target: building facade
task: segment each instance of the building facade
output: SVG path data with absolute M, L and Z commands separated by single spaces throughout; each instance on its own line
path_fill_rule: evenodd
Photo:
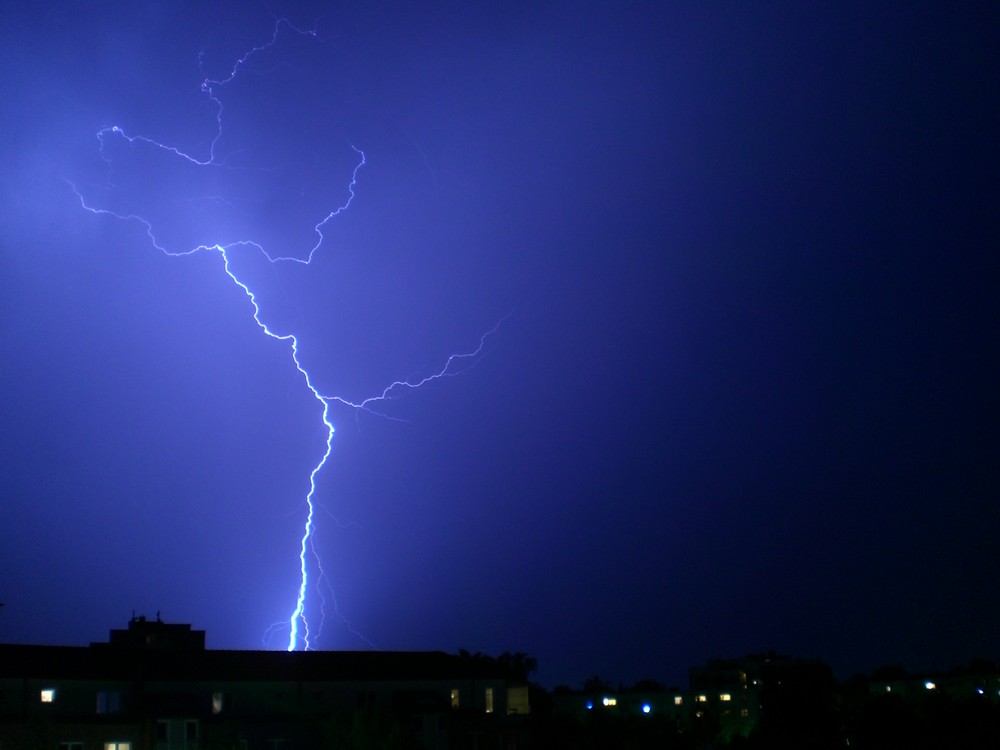
M 527 683 L 512 676 L 491 660 L 473 660 L 440 652 L 230 651 L 206 650 L 203 630 L 134 617 L 126 630 L 112 630 L 109 642 L 82 647 L 0 645 L 0 749 L 11 750 L 288 750 L 375 746 L 421 747 L 436 750 L 459 747 L 513 749 L 526 730 L 524 718 L 530 712 Z

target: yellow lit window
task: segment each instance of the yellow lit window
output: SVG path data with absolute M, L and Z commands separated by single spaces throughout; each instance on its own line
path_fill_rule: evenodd
M 720 700 L 723 701 L 732 701 L 731 694 L 727 693 L 723 693 L 721 694 L 720 695 Z
M 451 689 L 450 696 L 451 708 L 455 709 L 459 708 L 459 696 L 460 694 L 458 689 Z
M 43 703 L 50 703 L 54 702 L 56 691 L 50 688 L 51 689 L 42 689 L 40 693 L 40 701 Z
M 675 696 L 674 699 L 674 704 L 677 705 L 682 705 L 683 703 L 683 697 L 681 696 Z
M 486 687 L 485 690 L 485 707 L 486 713 L 494 713 L 494 692 L 492 687 Z
M 607 707 L 612 707 L 617 705 L 617 701 L 616 698 L 610 697 L 605 697 L 602 701 L 603 705 Z
M 707 702 L 707 696 L 703 694 L 701 694 L 696 697 L 696 701 L 700 703 L 704 703 Z
M 520 685 L 522 686 L 508 687 L 507 690 L 506 701 L 508 714 L 517 714 L 526 715 L 530 713 L 529 694 L 527 685 Z

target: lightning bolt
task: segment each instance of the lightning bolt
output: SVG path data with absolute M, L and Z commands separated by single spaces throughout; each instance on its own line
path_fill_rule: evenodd
M 451 355 L 433 374 L 415 379 L 397 380 L 373 395 L 357 401 L 322 393 L 300 359 L 300 341 L 294 333 L 276 331 L 264 321 L 257 296 L 249 284 L 238 276 L 231 263 L 231 253 L 237 249 L 249 248 L 259 253 L 271 263 L 290 262 L 309 265 L 324 241 L 324 230 L 327 224 L 349 208 L 354 199 L 359 170 L 367 163 L 364 151 L 352 146 L 358 157 L 347 188 L 347 199 L 314 225 L 315 242 L 304 257 L 271 254 L 260 244 L 251 240 L 241 240 L 224 244 L 200 244 L 184 250 L 171 249 L 159 240 L 152 222 L 139 214 L 119 212 L 91 204 L 71 180 L 64 178 L 86 212 L 140 224 L 154 249 L 172 257 L 188 256 L 203 252 L 216 253 L 221 258 L 223 271 L 246 296 L 255 322 L 265 335 L 288 345 L 292 363 L 320 408 L 320 417 L 326 431 L 322 456 L 309 472 L 309 490 L 304 499 L 306 514 L 298 547 L 299 580 L 293 609 L 287 620 L 289 635 L 287 650 L 311 649 L 313 642 L 306 610 L 310 583 L 310 571 L 314 567 L 321 582 L 327 579 L 315 547 L 317 478 L 326 465 L 332 453 L 335 430 L 330 413 L 332 403 L 390 418 L 378 409 L 378 405 L 408 390 L 417 389 L 435 380 L 460 374 L 480 360 L 489 339 L 499 328 L 503 319 L 481 336 L 477 346 L 471 351 Z M 316 31 L 299 29 L 283 18 L 276 21 L 270 38 L 264 43 L 250 49 L 233 64 L 226 76 L 215 79 L 205 76 L 199 89 L 215 107 L 216 130 L 204 158 L 198 158 L 176 147 L 142 135 L 129 134 L 118 124 L 103 128 L 97 132 L 100 157 L 109 164 L 114 160 L 107 152 L 110 139 L 121 139 L 131 145 L 159 150 L 198 167 L 228 167 L 217 159 L 217 147 L 223 135 L 224 108 L 218 92 L 235 79 L 251 58 L 275 45 L 283 28 L 301 36 L 316 37 Z M 325 599 L 320 588 L 320 630 L 325 612 Z M 350 625 L 340 614 L 334 597 L 333 608 L 350 629 Z M 266 632 L 285 627 L 285 623 L 275 623 Z

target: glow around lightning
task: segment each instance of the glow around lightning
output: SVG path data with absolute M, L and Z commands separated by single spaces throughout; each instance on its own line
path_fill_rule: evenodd
M 91 204 L 75 184 L 67 180 L 83 208 L 90 213 L 136 222 L 142 226 L 153 247 L 169 256 L 185 256 L 203 252 L 217 253 L 221 257 L 223 269 L 230 280 L 244 292 L 250 304 L 254 321 L 267 336 L 288 344 L 293 364 L 321 408 L 321 419 L 326 429 L 325 447 L 321 457 L 309 473 L 309 489 L 304 499 L 306 514 L 298 549 L 299 579 L 294 606 L 287 622 L 289 630 L 288 650 L 310 649 L 312 645 L 309 619 L 306 610 L 307 600 L 312 584 L 310 570 L 314 565 L 319 578 L 323 577 L 322 566 L 314 548 L 317 478 L 331 456 L 335 429 L 330 417 L 330 406 L 333 401 L 355 409 L 379 413 L 376 406 L 403 391 L 419 388 L 437 379 L 458 374 L 481 355 L 488 339 L 499 327 L 500 323 L 481 337 L 476 348 L 468 352 L 451 355 L 435 373 L 418 379 L 395 381 L 376 394 L 358 401 L 321 393 L 309 372 L 303 365 L 299 355 L 300 341 L 294 333 L 276 331 L 265 322 L 257 296 L 249 284 L 238 276 L 231 263 L 230 252 L 238 248 L 249 248 L 260 253 L 271 263 L 292 262 L 309 265 L 324 241 L 324 229 L 327 223 L 349 208 L 355 197 L 358 174 L 367 161 L 364 152 L 354 148 L 359 157 L 346 190 L 346 199 L 319 219 L 314 226 L 316 241 L 303 257 L 273 254 L 257 242 L 247 239 L 221 244 L 202 244 L 186 249 L 171 248 L 159 240 L 153 223 L 141 215 L 121 213 Z M 236 61 L 226 76 L 218 79 L 204 77 L 200 89 L 216 108 L 216 131 L 204 158 L 199 158 L 171 145 L 140 135 L 130 134 L 117 124 L 103 128 L 97 133 L 101 157 L 110 162 L 105 150 L 110 139 L 119 138 L 131 145 L 158 149 L 198 167 L 228 168 L 218 160 L 216 150 L 223 133 L 224 108 L 218 92 L 238 76 L 251 57 L 273 46 L 284 29 L 302 36 L 315 36 L 315 32 L 298 29 L 284 19 L 278 19 L 269 40 L 261 45 L 254 47 Z

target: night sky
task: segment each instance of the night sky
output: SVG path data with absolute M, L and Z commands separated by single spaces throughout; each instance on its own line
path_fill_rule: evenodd
M 997 353 L 1000 222 L 1000 11 L 995 3 L 448 3 L 426 11 L 421 3 L 57 3 L 54 11 L 9 0 L 0 8 L 0 383 L 0 641 L 83 645 L 126 623 L 133 611 L 206 630 L 209 648 L 286 648 L 311 471 L 324 452 L 323 412 L 292 363 L 289 344 L 266 337 L 216 251 L 171 258 L 153 247 L 142 223 L 86 212 L 72 185 L 90 206 L 146 218 L 169 250 L 252 239 L 274 256 L 308 256 L 316 223 L 348 199 L 352 172 L 364 151 L 351 206 L 327 224 L 313 263 L 269 262 L 250 245 L 231 253 L 233 268 L 256 294 L 264 323 L 299 340 L 299 358 L 321 393 L 359 402 L 395 381 L 439 373 L 450 355 L 484 348 L 439 379 L 363 411 L 332 402 L 333 454 L 317 477 L 315 551 L 335 595 L 315 648 L 524 651 L 538 658 L 540 683 L 580 685 L 587 676 L 684 684 L 689 665 L 769 649 L 827 660 L 841 677 L 896 661 L 916 670 L 999 656 L 1000 374 Z M 225 109 L 212 165 L 200 166 L 162 148 L 97 133 L 114 125 L 207 162 L 218 125 L 201 80 L 226 78 L 241 55 L 268 43 L 215 92 Z

